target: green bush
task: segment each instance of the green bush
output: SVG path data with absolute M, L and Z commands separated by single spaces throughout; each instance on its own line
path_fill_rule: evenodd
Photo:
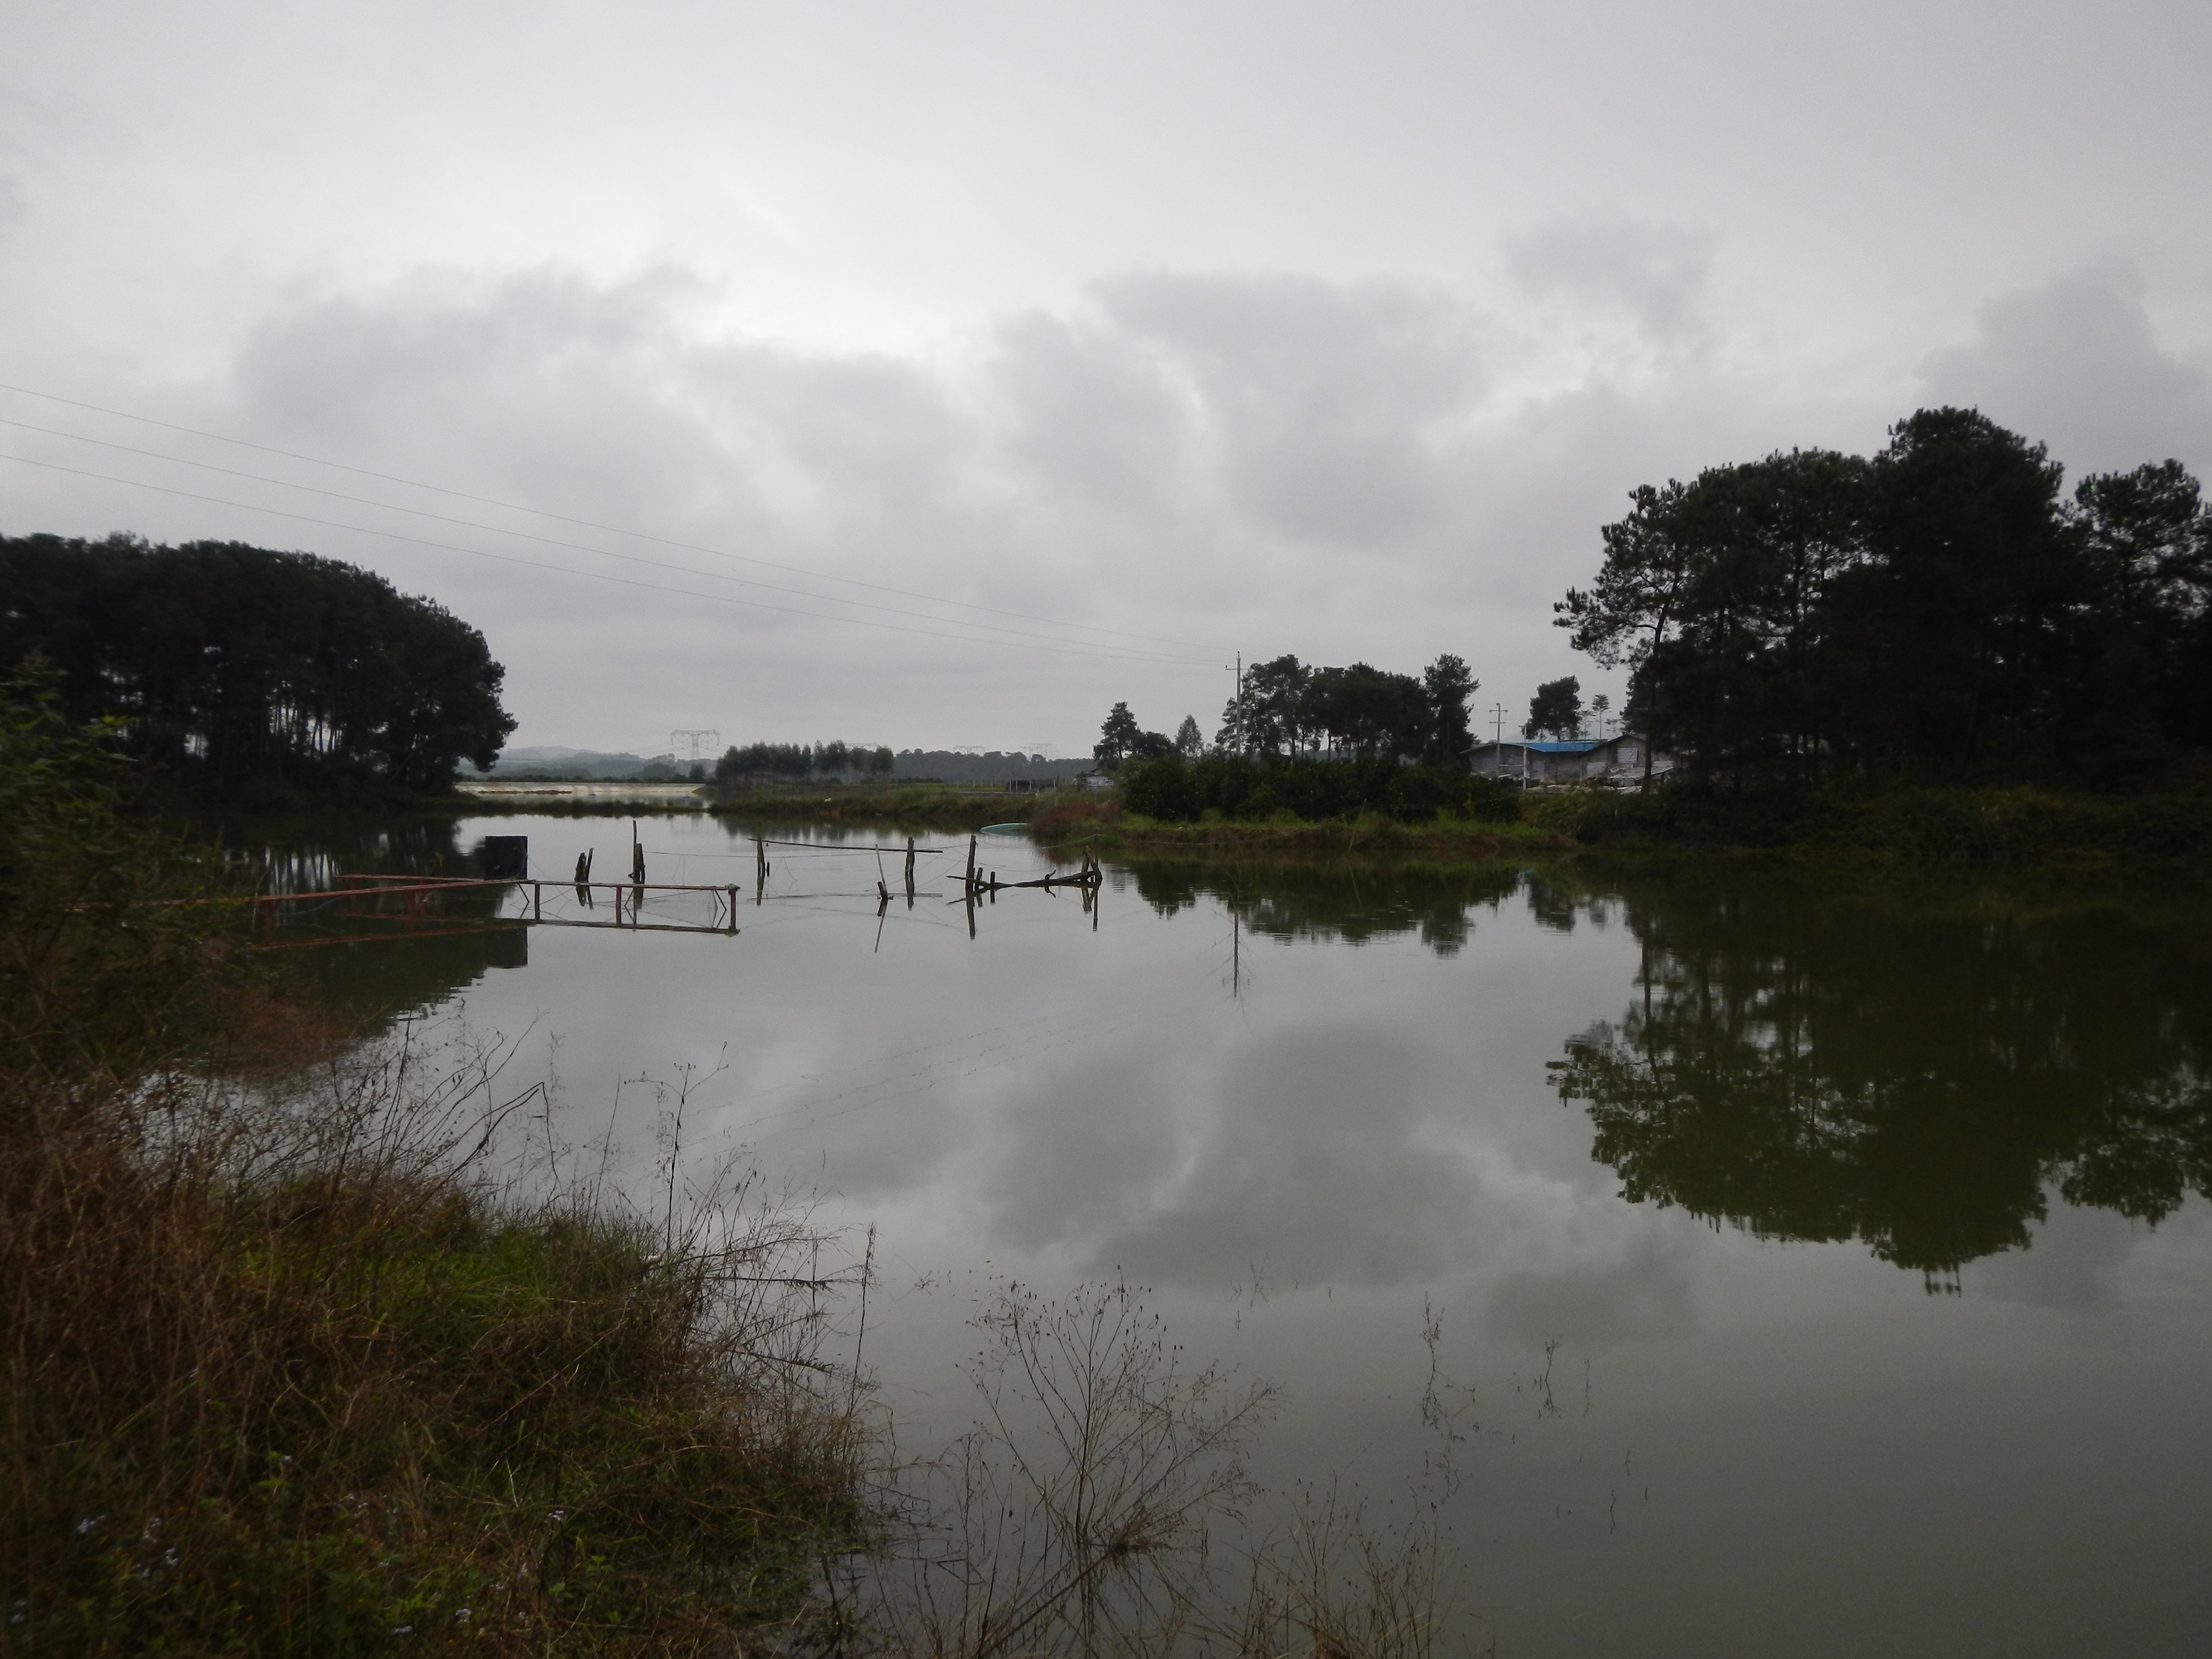
M 1390 757 L 1364 761 L 1264 761 L 1217 754 L 1193 763 L 1175 755 L 1125 768 L 1120 793 L 1127 809 L 1164 823 L 1194 823 L 1209 811 L 1231 821 L 1263 820 L 1284 810 L 1310 823 L 1375 813 L 1419 823 L 1447 812 L 1492 822 L 1510 822 L 1520 814 L 1516 792 L 1489 780 L 1475 778 L 1456 766 L 1409 766 Z
M 1819 850 L 1924 864 L 1982 866 L 2023 865 L 2057 859 L 2197 859 L 2212 851 L 2212 797 L 2188 791 L 2118 799 L 2021 788 L 1833 790 L 1816 794 L 1760 792 L 1737 795 L 1687 782 L 1645 795 L 1583 790 L 1531 803 L 1536 820 L 1589 848 L 1659 847 Z

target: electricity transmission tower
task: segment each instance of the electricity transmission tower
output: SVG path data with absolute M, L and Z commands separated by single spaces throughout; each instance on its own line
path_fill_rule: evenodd
M 677 758 L 696 762 L 716 759 L 720 747 L 720 732 L 713 729 L 685 729 L 672 731 L 671 734 L 671 753 Z

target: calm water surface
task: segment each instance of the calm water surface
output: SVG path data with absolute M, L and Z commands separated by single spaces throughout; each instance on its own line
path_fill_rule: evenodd
M 1457 1597 L 1507 1655 L 2198 1654 L 2212 1644 L 2212 936 L 2196 898 L 1923 884 L 1866 889 L 1737 874 L 1571 884 L 1520 872 L 1112 866 L 1095 914 L 1072 894 L 1003 893 L 969 922 L 949 898 L 965 838 L 925 837 L 918 901 L 878 908 L 876 839 L 786 832 L 759 903 L 750 842 L 706 817 L 645 823 L 650 879 L 740 886 L 737 936 L 556 928 L 301 952 L 336 994 L 450 1014 L 521 1044 L 508 1076 L 556 1079 L 556 1138 L 642 1176 L 672 1126 L 670 1084 L 692 1066 L 682 1157 L 693 1181 L 735 1158 L 821 1198 L 825 1219 L 878 1231 L 866 1356 L 913 1444 L 965 1425 L 966 1315 L 1005 1279 L 1058 1290 L 1117 1273 L 1152 1286 L 1181 1340 L 1286 1391 L 1255 1470 L 1277 1484 L 1337 1476 L 1382 1501 L 1433 1492 L 1441 1455 L 1465 1477 L 1448 1506 Z M 290 873 L 459 867 L 483 834 L 528 834 L 532 874 L 564 875 L 588 846 L 604 880 L 628 866 L 628 822 L 532 816 L 305 848 Z M 1047 867 L 1025 842 L 985 837 L 985 863 L 1012 878 Z M 704 924 L 711 899 L 666 897 L 645 920 Z M 606 919 L 563 890 L 547 886 L 549 920 Z M 901 893 L 901 840 L 881 870 Z

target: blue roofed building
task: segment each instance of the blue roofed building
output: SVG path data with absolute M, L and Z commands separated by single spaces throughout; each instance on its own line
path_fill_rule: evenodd
M 1478 744 L 1470 755 L 1470 769 L 1479 775 L 1534 784 L 1575 782 L 1594 780 L 1624 785 L 1640 782 L 1646 774 L 1648 745 L 1638 734 L 1626 732 L 1604 739 L 1510 739 Z M 1675 763 L 1671 756 L 1654 751 L 1648 756 L 1650 775 L 1656 780 L 1670 774 Z

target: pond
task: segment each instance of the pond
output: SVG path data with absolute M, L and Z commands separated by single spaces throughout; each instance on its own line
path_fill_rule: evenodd
M 966 1320 L 995 1285 L 1141 1282 L 1184 1347 L 1283 1388 L 1252 1472 L 1279 1489 L 1334 1481 L 1381 1504 L 1440 1502 L 1455 1600 L 1501 1655 L 2197 1653 L 2212 1601 L 2212 936 L 2203 901 L 2172 892 L 1716 872 L 1604 878 L 1516 870 L 1109 864 L 1094 907 L 1073 890 L 1003 890 L 970 913 L 956 900 L 967 837 L 924 835 L 909 905 L 901 836 L 781 830 L 760 850 L 738 826 L 699 816 L 644 821 L 648 880 L 724 890 L 649 895 L 641 928 L 550 925 L 611 920 L 548 880 L 540 927 L 298 951 L 334 997 L 415 1011 L 516 1045 L 507 1077 L 553 1081 L 544 1129 L 569 1160 L 643 1181 L 672 1145 L 694 1185 L 735 1161 L 875 1243 L 866 1356 L 908 1444 L 960 1431 L 975 1409 L 957 1364 L 977 1344 Z M 528 835 L 532 874 L 564 878 L 589 847 L 601 882 L 629 867 L 628 819 L 502 816 L 291 848 L 285 878 L 306 890 L 340 869 L 462 872 L 485 835 Z M 1024 840 L 984 836 L 981 862 L 1010 881 L 1052 867 Z

